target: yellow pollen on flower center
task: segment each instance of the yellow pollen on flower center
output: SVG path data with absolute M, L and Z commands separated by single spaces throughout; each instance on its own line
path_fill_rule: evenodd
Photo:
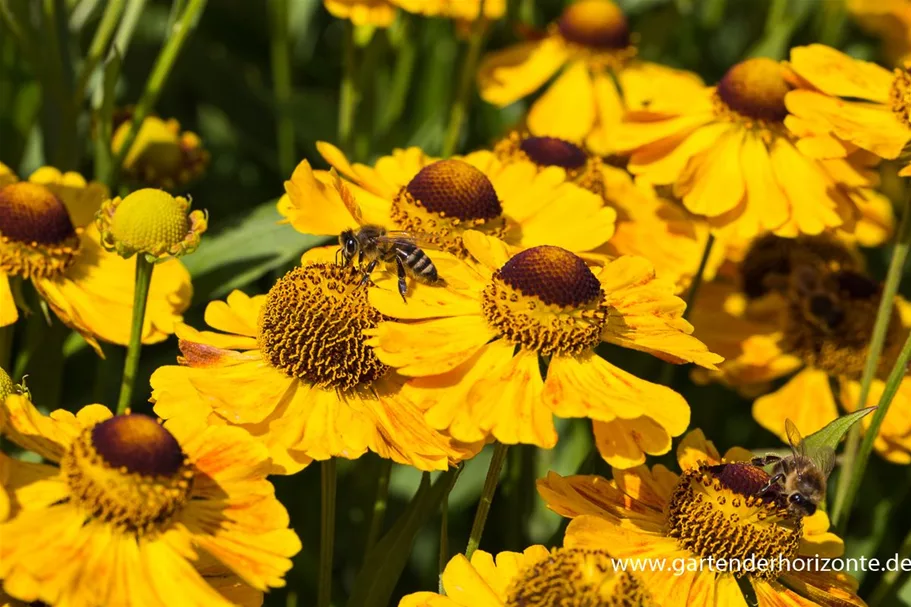
M 460 256 L 465 256 L 466 252 L 461 241 L 461 235 L 465 230 L 474 229 L 499 237 L 505 235 L 505 220 L 502 215 L 502 206 L 492 183 L 482 171 L 462 160 L 449 159 L 434 162 L 421 169 L 409 183 L 403 187 L 394 199 L 391 211 L 391 219 L 400 229 L 426 234 L 431 243 Z
M 370 347 L 365 344 L 364 330 L 374 328 L 386 318 L 367 301 L 367 285 L 361 285 L 362 274 L 356 267 L 319 263 L 295 268 L 278 280 L 269 292 L 261 313 L 259 343 L 264 359 L 272 366 L 290 377 L 297 378 L 322 388 L 349 390 L 366 387 L 387 373 L 390 368 L 380 362 Z
M 786 503 L 777 496 L 765 498 L 757 496 L 769 477 L 762 469 L 744 461 L 713 466 L 705 464 L 683 473 L 672 493 L 666 512 L 667 534 L 676 539 L 681 547 L 702 558 L 724 559 L 729 563 L 742 563 L 740 570 L 728 568 L 738 577 L 748 574 L 754 577 L 769 579 L 777 577 L 783 562 L 797 557 L 802 531 L 802 519 L 788 510 Z M 766 559 L 769 568 L 746 571 L 748 559 Z
M 176 439 L 154 419 L 143 415 L 132 414 L 113 417 L 85 430 L 73 442 L 69 450 L 61 460 L 61 470 L 69 485 L 74 501 L 93 517 L 126 530 L 140 534 L 149 533 L 168 524 L 174 515 L 186 504 L 192 485 L 194 471 Z
M 907 127 L 911 128 L 911 72 L 907 69 L 896 68 L 894 72 L 895 76 L 889 93 L 892 111 L 901 122 Z
M 482 310 L 489 324 L 509 340 L 543 355 L 560 354 L 576 355 L 598 344 L 609 315 L 609 306 L 599 282 L 581 258 L 559 247 L 545 245 L 532 248 L 517 254 L 495 272 L 490 283 L 482 293 Z
M 612 557 L 606 551 L 563 548 L 557 548 L 548 557 L 527 568 L 517 576 L 508 588 L 505 607 L 642 607 L 654 605 L 645 589 L 630 573 L 614 570 Z
M 578 0 L 564 10 L 557 23 L 557 28 L 561 36 L 569 42 L 598 51 L 625 50 L 630 44 L 630 34 L 626 18 L 621 9 L 612 0 Z
M 46 186 L 29 182 L 16 182 L 0 189 L 0 271 L 26 278 L 47 277 L 60 273 L 71 265 L 79 248 L 79 240 L 67 209 L 61 200 Z
M 161 249 L 166 250 L 183 241 L 190 228 L 186 207 L 180 200 L 161 190 L 150 188 L 146 188 L 134 192 L 124 198 L 117 208 L 111 221 L 110 232 L 116 240 L 133 250 L 147 252 Z
M 767 58 L 752 58 L 732 66 L 717 85 L 716 96 L 721 103 L 720 112 L 728 110 L 749 121 L 758 121 L 762 123 L 781 123 L 788 114 L 784 101 L 785 96 L 791 89 L 782 74 L 782 68 L 778 62 Z

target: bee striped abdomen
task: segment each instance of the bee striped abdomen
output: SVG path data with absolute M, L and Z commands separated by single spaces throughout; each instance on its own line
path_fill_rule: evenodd
M 438 278 L 437 270 L 430 258 L 420 248 L 413 244 L 409 243 L 400 243 L 399 250 L 402 257 L 403 264 L 411 270 L 415 276 L 423 281 L 431 283 L 436 282 Z

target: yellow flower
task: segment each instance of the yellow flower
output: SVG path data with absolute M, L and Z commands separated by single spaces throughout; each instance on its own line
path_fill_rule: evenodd
M 19 181 L 9 168 L 0 163 L 0 326 L 10 325 L 18 319 L 15 295 L 22 279 L 30 280 L 39 294 L 63 323 L 77 331 L 101 354 L 98 340 L 127 345 L 130 335 L 136 260 L 126 260 L 104 250 L 100 243 L 99 232 L 92 223 L 93 216 L 109 193 L 104 186 L 95 182 L 88 183 L 78 174 L 44 167 L 32 174 L 27 182 Z M 152 280 L 142 337 L 145 344 L 160 342 L 173 332 L 175 324 L 189 305 L 192 293 L 189 272 L 176 259 L 158 266 Z
M 415 285 L 405 304 L 393 288 L 372 290 L 371 301 L 384 315 L 412 322 L 384 322 L 369 332 L 378 358 L 412 379 L 406 386 L 406 394 L 424 410 L 427 423 L 468 444 L 491 436 L 506 444 L 527 443 L 550 449 L 558 441 L 552 417 L 592 419 L 597 446 L 605 460 L 625 468 L 642 463 L 646 453 L 659 454 L 669 451 L 672 437 L 682 434 L 689 422 L 689 407 L 681 396 L 669 388 L 644 381 L 600 358 L 593 349 L 603 342 L 644 351 L 674 363 L 693 362 L 712 369 L 721 359 L 690 335 L 693 327 L 681 317 L 686 304 L 673 295 L 674 284 L 656 278 L 650 264 L 643 258 L 622 257 L 606 265 L 596 276 L 581 258 L 562 248 L 545 244 L 512 254 L 501 241 L 470 231 L 464 237 L 465 245 L 477 262 L 477 267 L 452 260 L 439 270 L 447 287 Z M 545 380 L 539 367 L 541 357 L 549 362 Z M 380 278 L 378 285 L 388 284 L 392 278 Z
M 430 592 L 419 592 L 403 597 L 398 607 L 609 607 L 645 607 L 654 605 L 640 583 L 632 574 L 615 570 L 610 556 L 605 550 L 586 550 L 559 548 L 550 551 L 542 545 L 533 545 L 521 552 L 501 552 L 495 556 L 480 550 L 473 554 L 470 562 L 462 555 L 457 555 L 450 560 L 441 576 L 441 584 L 445 594 Z
M 873 178 L 844 159 L 830 161 L 838 166 L 827 166 L 800 153 L 783 122 L 788 113 L 784 103 L 785 96 L 791 88 L 784 68 L 772 59 L 757 58 L 744 61 L 732 67 L 717 85 L 696 91 L 674 91 L 676 108 L 650 108 L 630 113 L 616 137 L 618 148 L 632 153 L 628 167 L 631 172 L 657 185 L 673 185 L 674 193 L 692 213 L 703 216 L 727 238 L 748 239 L 767 230 L 790 237 L 800 233 L 817 234 L 828 228 L 842 226 L 853 232 L 857 212 L 856 205 L 846 191 L 848 178 L 868 184 Z
M 133 182 L 148 186 L 171 190 L 182 188 L 202 175 L 210 161 L 210 154 L 202 146 L 201 139 L 195 133 L 188 131 L 181 132 L 179 121 L 173 119 L 163 120 L 155 115 L 145 118 L 124 161 L 122 169 L 124 177 Z M 114 131 L 112 142 L 112 149 L 115 154 L 120 152 L 131 125 L 130 112 L 123 116 L 124 120 Z
M 893 63 L 900 64 L 903 60 L 908 58 L 911 51 L 911 3 L 907 0 L 846 0 L 845 4 L 854 19 L 863 29 L 872 34 L 880 36 L 883 42 L 885 53 Z
M 644 182 L 635 183 L 625 170 L 607 164 L 599 157 L 568 141 L 552 137 L 541 137 L 515 131 L 496 144 L 493 151 L 503 163 L 532 161 L 541 172 L 554 165 L 566 170 L 568 178 L 579 186 L 601 196 L 605 205 L 617 212 L 615 232 L 609 241 L 582 257 L 598 261 L 626 255 L 634 255 L 646 258 L 654 265 L 657 277 L 674 281 L 678 292 L 686 291 L 699 266 L 709 233 L 708 223 L 690 213 L 678 203 L 658 194 L 655 188 Z M 724 248 L 716 247 L 703 276 L 711 278 L 724 257 Z
M 567 6 L 557 21 L 550 25 L 545 36 L 490 54 L 483 59 L 479 68 L 478 83 L 481 98 L 501 108 L 529 95 L 546 84 L 557 71 L 563 71 L 531 108 L 526 122 L 533 135 L 557 137 L 585 145 L 601 156 L 615 151 L 613 137 L 625 110 L 637 110 L 648 106 L 659 112 L 674 106 L 669 91 L 675 96 L 686 90 L 701 87 L 702 82 L 696 75 L 651 63 L 632 60 L 636 53 L 624 14 L 611 0 L 579 0 Z M 614 77 L 619 81 L 622 97 L 614 81 Z
M 288 528 L 289 516 L 266 479 L 269 463 L 267 450 L 238 428 L 182 424 L 160 424 L 156 419 L 136 414 L 115 416 L 103 405 L 88 405 L 75 415 L 60 409 L 44 417 L 24 396 L 9 396 L 0 411 L 6 437 L 45 458 L 47 465 L 11 460 L 6 486 L 12 501 L 10 517 L 0 525 L 0 574 L 5 592 L 22 600 L 79 606 L 112 605 L 153 607 L 157 605 L 231 605 L 200 573 L 218 579 L 216 585 L 238 593 L 232 573 L 260 592 L 284 584 L 283 577 L 301 546 L 296 534 Z
M 738 577 L 751 585 L 762 607 L 825 605 L 861 606 L 865 603 L 855 595 L 857 583 L 846 575 L 815 571 L 821 567 L 814 557 L 835 557 L 843 553 L 843 542 L 827 530 L 830 521 L 821 509 L 810 517 L 795 516 L 776 496 L 756 497 L 769 477 L 763 470 L 747 463 L 752 453 L 736 447 L 728 451 L 723 460 L 711 442 L 706 441 L 700 429 L 688 433 L 678 447 L 677 457 L 682 473 L 677 474 L 660 465 L 623 470 L 614 469 L 612 481 L 598 476 L 562 477 L 552 472 L 538 482 L 539 491 L 551 510 L 571 519 L 563 543 L 568 548 L 591 550 L 608 549 L 614 558 L 639 563 L 642 584 L 659 606 L 672 607 L 702 605 L 747 606 L 738 584 Z
M 349 19 L 354 25 L 371 25 L 379 27 L 387 27 L 392 24 L 399 8 L 411 13 L 419 14 L 430 17 L 444 17 L 463 20 L 472 20 L 477 16 L 481 0 L 323 0 L 324 5 L 330 14 L 338 18 Z M 487 19 L 498 19 L 505 13 L 506 0 L 485 0 L 484 11 Z
M 898 158 L 911 138 L 911 74 L 907 67 L 890 71 L 874 63 L 854 59 L 835 49 L 819 44 L 791 49 L 790 68 L 801 78 L 801 87 L 787 94 L 785 102 L 792 116 L 786 121 L 788 128 L 802 139 L 797 144 L 804 153 L 820 158 L 841 158 L 859 148 L 885 159 Z M 911 165 L 907 165 L 898 175 L 911 176 Z
M 291 474 L 303 468 L 313 459 L 324 460 L 332 457 L 357 458 L 368 450 L 392 460 L 426 470 L 447 469 L 450 458 L 457 458 L 446 438 L 426 425 L 419 411 L 401 395 L 401 381 L 367 346 L 362 332 L 377 325 L 384 317 L 367 302 L 367 288 L 361 284 L 362 273 L 353 267 L 344 268 L 333 263 L 309 263 L 281 277 L 267 294 L 251 298 L 236 290 L 226 300 L 209 303 L 205 321 L 219 332 L 198 331 L 186 325 L 177 326 L 182 365 L 160 367 L 151 378 L 156 413 L 166 419 L 206 419 L 211 424 L 239 425 L 264 442 L 271 452 L 274 473 Z
M 700 374 L 697 379 L 717 379 L 751 396 L 763 395 L 753 402 L 753 416 L 759 424 L 786 440 L 785 421 L 789 417 L 806 436 L 839 416 L 837 400 L 830 387 L 830 376 L 838 381 L 841 407 L 848 412 L 856 408 L 861 376 L 881 294 L 881 285 L 861 273 L 858 257 L 835 240 L 816 236 L 790 240 L 767 236 L 755 242 L 738 268 L 737 278 L 722 278 L 703 286 L 692 318 L 697 336 L 726 359 L 717 374 Z M 884 458 L 897 463 L 911 463 L 911 375 L 904 379 L 873 445 Z M 885 379 L 911 326 L 911 304 L 897 299 L 878 373 L 873 383 L 868 405 L 876 403 L 882 393 Z M 814 278 L 808 295 L 803 277 L 808 268 L 815 268 L 822 278 Z M 772 381 L 788 378 L 782 387 L 772 390 Z
M 600 196 L 577 186 L 562 167 L 553 166 L 541 171 L 532 161 L 501 162 L 491 151 L 478 151 L 461 158 L 441 160 L 426 156 L 420 149 L 395 150 L 393 155 L 380 158 L 373 167 L 350 163 L 341 151 L 329 144 L 321 142 L 316 145 L 324 158 L 351 182 L 344 182 L 331 172 L 312 170 L 307 160 L 300 163 L 285 186 L 287 194 L 278 202 L 278 210 L 299 231 L 312 234 L 338 235 L 342 231 L 365 223 L 422 234 L 432 246 L 466 257 L 460 235 L 471 229 L 504 238 L 507 242 L 527 246 L 554 244 L 576 252 L 594 249 L 608 240 L 614 232 L 615 210 L 604 207 Z

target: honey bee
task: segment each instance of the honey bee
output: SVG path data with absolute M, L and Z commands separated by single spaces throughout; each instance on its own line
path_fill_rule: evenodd
M 763 468 L 774 463 L 769 480 L 758 492 L 760 497 L 774 492 L 784 497 L 790 510 L 800 515 L 810 516 L 814 514 L 818 506 L 824 499 L 826 494 L 827 480 L 835 465 L 835 451 L 829 446 L 809 450 L 799 431 L 789 418 L 785 423 L 786 432 L 791 451 L 789 456 L 783 457 L 771 454 L 751 459 L 753 465 Z
M 420 237 L 413 233 L 402 231 L 388 231 L 380 226 L 367 224 L 361 226 L 358 230 L 348 229 L 339 234 L 340 249 L 337 253 L 337 261 L 344 265 L 350 265 L 357 255 L 359 268 L 364 272 L 362 284 L 366 283 L 372 273 L 380 262 L 395 263 L 398 277 L 398 290 L 404 301 L 407 290 L 406 277 L 409 273 L 414 279 L 426 284 L 438 284 L 442 282 L 436 267 L 430 258 L 419 246 Z

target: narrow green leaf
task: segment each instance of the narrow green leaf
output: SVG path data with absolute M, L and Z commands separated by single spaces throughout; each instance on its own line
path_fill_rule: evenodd
M 858 410 L 838 418 L 834 420 L 818 431 L 804 438 L 808 451 L 812 451 L 827 446 L 836 449 L 839 443 L 851 427 L 861 419 L 874 411 L 877 407 L 873 406 Z
M 429 474 L 425 474 L 414 497 L 391 529 L 386 533 L 366 556 L 363 567 L 356 577 L 347 607 L 387 607 L 395 587 L 408 561 L 415 538 L 420 529 L 433 514 L 437 512 L 443 499 L 457 479 L 460 468 L 450 470 L 442 474 L 431 484 Z

